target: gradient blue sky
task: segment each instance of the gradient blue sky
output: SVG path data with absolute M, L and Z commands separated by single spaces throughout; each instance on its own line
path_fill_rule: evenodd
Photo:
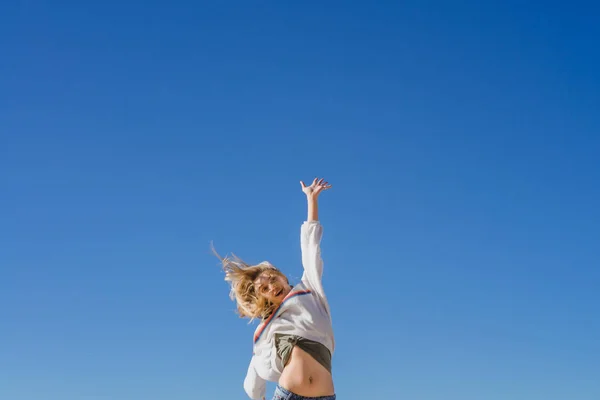
M 585 2 L 482 1 L 446 2 L 272 2 L 111 1 L 97 2 L 4 1 L 0 9 L 0 399 L 10 400 L 180 400 L 245 399 L 242 383 L 251 354 L 252 326 L 237 318 L 216 259 L 208 252 L 211 239 L 222 253 L 234 252 L 251 262 L 270 260 L 296 281 L 301 275 L 299 231 L 306 207 L 298 182 L 322 174 L 335 186 L 321 200 L 326 287 L 332 307 L 337 338 L 334 372 L 339 399 L 484 400 L 596 400 L 600 398 L 600 117 L 599 7 Z

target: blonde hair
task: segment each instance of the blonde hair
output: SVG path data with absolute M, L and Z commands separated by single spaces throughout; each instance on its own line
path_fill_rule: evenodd
M 231 286 L 230 297 L 236 303 L 239 316 L 250 318 L 251 321 L 256 318 L 267 319 L 277 307 L 277 304 L 272 303 L 262 296 L 256 291 L 254 282 L 260 274 L 266 271 L 270 271 L 283 277 L 287 280 L 287 277 L 271 264 L 265 261 L 255 265 L 250 265 L 246 263 L 238 257 L 234 255 L 230 257 L 221 257 L 212 246 L 212 251 L 221 261 L 223 269 L 225 273 L 225 281 L 229 282 Z

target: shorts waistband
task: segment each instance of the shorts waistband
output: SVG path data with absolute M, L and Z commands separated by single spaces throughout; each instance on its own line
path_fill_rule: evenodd
M 336 400 L 336 395 L 326 396 L 313 397 L 309 397 L 301 396 L 290 391 L 284 388 L 279 385 L 277 385 L 273 399 L 274 400 Z

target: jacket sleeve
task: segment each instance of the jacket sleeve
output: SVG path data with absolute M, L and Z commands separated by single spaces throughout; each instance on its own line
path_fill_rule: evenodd
M 254 366 L 255 357 L 253 356 L 249 365 L 248 369 L 247 374 L 244 381 L 244 389 L 248 396 L 253 400 L 262 400 L 266 395 L 266 381 L 258 375 Z
M 304 268 L 304 272 L 302 278 L 302 282 L 308 287 L 323 297 L 326 297 L 322 285 L 323 263 L 320 246 L 323 229 L 319 221 L 305 221 L 301 227 L 301 240 L 302 262 Z

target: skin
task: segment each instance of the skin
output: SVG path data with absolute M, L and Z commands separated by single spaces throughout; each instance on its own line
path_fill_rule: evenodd
M 254 282 L 255 290 L 272 303 L 279 305 L 283 300 L 287 294 L 291 291 L 291 287 L 288 283 L 285 277 L 275 272 L 265 271 L 260 274 Z
M 279 380 L 279 385 L 301 396 L 310 397 L 330 396 L 335 393 L 332 376 L 327 370 L 307 353 L 295 346 Z M 286 278 L 270 271 L 264 271 L 255 281 L 256 289 L 266 298 L 277 305 L 281 303 L 291 289 Z M 331 188 L 330 184 L 322 179 L 315 178 L 312 184 L 307 186 L 301 180 L 300 184 L 307 200 L 307 221 L 318 221 L 318 197 L 322 192 Z

